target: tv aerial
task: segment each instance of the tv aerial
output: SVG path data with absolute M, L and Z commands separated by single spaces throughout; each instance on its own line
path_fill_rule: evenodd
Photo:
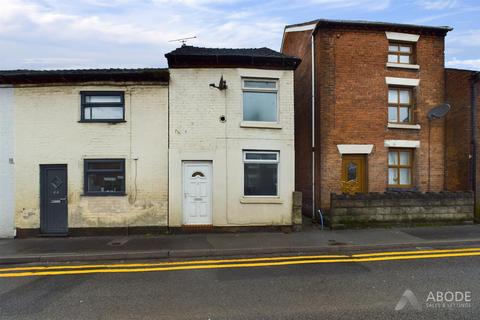
M 167 41 L 169 42 L 179 42 L 183 45 L 181 46 L 186 46 L 186 45 L 189 40 L 192 40 L 197 38 L 197 36 L 194 36 L 192 37 L 181 38 L 177 39 Z

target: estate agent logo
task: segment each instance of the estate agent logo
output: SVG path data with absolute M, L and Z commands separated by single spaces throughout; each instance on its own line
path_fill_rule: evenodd
M 396 306 L 394 310 L 398 311 L 402 310 L 408 303 L 416 310 L 421 311 L 422 309 L 421 305 L 419 304 L 418 300 L 415 295 L 411 290 L 407 289 L 403 294 Z
M 457 308 L 471 308 L 472 294 L 470 291 L 430 291 L 426 297 L 424 307 L 428 309 L 435 308 L 450 308 L 448 309 Z M 415 294 L 411 290 L 407 289 L 403 294 L 400 299 L 395 308 L 395 311 L 399 311 L 404 309 L 408 304 L 414 309 L 418 311 L 422 311 L 422 306 L 419 302 Z

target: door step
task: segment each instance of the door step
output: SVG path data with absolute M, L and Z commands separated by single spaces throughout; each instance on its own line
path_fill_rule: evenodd
M 213 225 L 209 224 L 210 225 L 182 225 L 181 230 L 187 232 L 200 232 L 211 231 L 214 229 Z
M 52 234 L 46 233 L 41 233 L 36 236 L 41 237 L 67 237 L 70 235 L 67 233 L 50 233 Z

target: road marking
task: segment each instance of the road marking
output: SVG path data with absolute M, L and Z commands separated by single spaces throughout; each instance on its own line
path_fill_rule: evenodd
M 163 271 L 186 270 L 216 269 L 235 268 L 260 267 L 282 266 L 329 263 L 364 262 L 400 260 L 423 259 L 430 259 L 454 257 L 480 256 L 480 252 L 456 252 L 452 253 L 413 254 L 400 256 L 400 255 L 385 256 L 381 257 L 377 256 L 363 257 L 353 257 L 342 258 L 302 260 L 275 261 L 272 259 L 281 259 L 282 257 L 269 258 L 270 262 L 239 263 L 223 264 L 209 264 L 183 265 L 156 267 L 127 268 L 109 269 L 74 270 L 62 271 L 50 271 L 28 272 L 0 273 L 0 277 L 6 278 L 11 277 L 45 276 L 66 275 L 92 274 L 97 273 L 127 273 L 146 272 Z M 229 259 L 232 260 L 249 260 L 247 259 Z M 226 260 L 216 260 L 223 263 Z M 294 258 L 292 257 L 283 257 L 283 260 L 286 258 Z M 430 250 L 434 252 L 439 250 Z M 254 258 L 258 260 L 263 258 Z
M 122 264 L 108 264 L 82 265 L 46 266 L 19 267 L 7 268 L 0 268 L 0 272 L 21 271 L 48 270 L 82 269 L 99 268 L 113 268 L 136 267 L 149 267 L 158 266 L 181 265 L 208 264 L 242 262 L 269 261 L 292 260 L 312 259 L 337 258 L 362 257 L 366 257 L 413 254 L 444 253 L 463 252 L 480 251 L 480 248 L 466 248 L 462 249 L 454 249 L 403 251 L 390 252 L 370 253 L 347 255 L 318 255 L 296 256 L 265 257 L 257 258 L 218 259 L 202 260 L 178 261 L 155 263 L 144 263 Z
M 63 266 L 42 266 L 24 267 L 4 268 L 0 268 L 0 272 L 11 271 L 20 271 L 43 270 L 81 269 L 98 268 L 110 268 L 133 267 L 143 267 L 158 266 L 179 265 L 206 264 L 224 263 L 241 262 L 268 261 L 291 260 L 313 259 L 334 258 L 349 258 L 349 255 L 311 255 L 309 256 L 293 256 L 273 257 L 251 258 L 225 259 L 207 260 L 176 261 L 157 263 L 146 263 L 124 264 L 109 264 L 87 265 Z
M 411 254 L 415 254 L 436 253 L 442 253 L 463 252 L 471 252 L 480 251 L 480 248 L 465 248 L 461 249 L 452 249 L 430 250 L 426 250 L 404 251 L 385 252 L 377 253 L 371 253 L 357 254 L 353 254 L 352 257 L 360 257 L 381 256 L 400 255 Z

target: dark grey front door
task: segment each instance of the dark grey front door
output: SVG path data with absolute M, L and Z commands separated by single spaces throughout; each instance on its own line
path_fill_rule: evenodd
M 68 216 L 67 181 L 67 165 L 41 165 L 40 168 L 41 172 L 40 176 L 41 184 L 41 233 L 46 234 L 67 234 L 68 230 Z

